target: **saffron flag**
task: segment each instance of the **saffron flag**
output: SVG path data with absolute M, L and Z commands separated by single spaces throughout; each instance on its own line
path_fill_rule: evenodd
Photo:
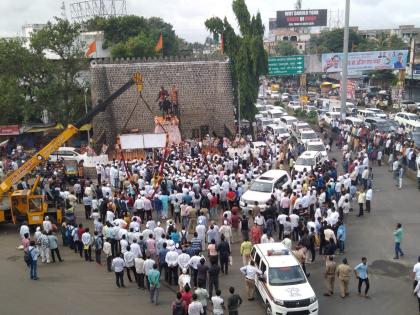
M 222 33 L 221 37 L 221 41 L 220 46 L 221 54 L 224 54 L 224 37 Z
M 160 36 L 156 45 L 155 50 L 156 52 L 160 52 L 163 48 L 163 38 L 162 33 L 161 31 Z
M 96 41 L 94 41 L 88 45 L 88 49 L 86 53 L 86 55 L 87 57 L 91 55 L 92 54 L 97 51 L 96 45 Z

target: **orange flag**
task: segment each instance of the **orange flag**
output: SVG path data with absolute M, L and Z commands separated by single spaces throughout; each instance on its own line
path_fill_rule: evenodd
M 222 33 L 221 38 L 221 42 L 220 46 L 221 54 L 224 54 L 224 37 Z
M 160 52 L 163 48 L 163 38 L 162 33 L 161 31 L 160 36 L 156 45 L 155 50 L 156 52 Z
M 91 55 L 92 54 L 97 51 L 96 45 L 96 41 L 94 41 L 88 45 L 88 49 L 86 53 L 86 55 L 87 57 Z

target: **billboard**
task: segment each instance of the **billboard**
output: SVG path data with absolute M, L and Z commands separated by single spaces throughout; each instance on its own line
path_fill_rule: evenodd
M 0 136 L 7 136 L 14 135 L 18 135 L 20 134 L 20 130 L 18 125 L 3 125 L 1 126 L 0 127 Z
M 407 62 L 408 50 L 392 50 L 388 51 L 379 51 L 357 52 L 352 52 L 348 54 L 348 69 L 349 73 L 359 71 L 395 69 L 405 69 Z M 342 63 L 343 53 L 329 53 L 327 54 L 322 54 L 322 71 L 327 73 L 336 72 L 342 72 Z
M 277 11 L 277 15 L 276 22 L 278 28 L 297 27 L 327 26 L 327 9 L 315 9 L 313 10 L 297 10 L 281 11 Z

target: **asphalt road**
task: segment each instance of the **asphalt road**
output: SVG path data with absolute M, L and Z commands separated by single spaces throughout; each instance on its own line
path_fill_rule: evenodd
M 308 270 L 311 274 L 310 281 L 319 298 L 320 314 L 338 314 L 342 315 L 367 314 L 417 314 L 417 301 L 412 295 L 411 269 L 420 254 L 418 242 L 420 234 L 419 223 L 420 195 L 413 181 L 406 180 L 401 191 L 393 185 L 392 177 L 386 166 L 374 167 L 374 199 L 371 213 L 361 218 L 356 217 L 353 211 L 346 220 L 347 230 L 346 256 L 352 266 L 356 265 L 362 256 L 368 257 L 371 274 L 371 293 L 372 299 L 368 300 L 357 296 L 356 279 L 351 279 L 351 296 L 343 300 L 336 294 L 332 297 L 324 297 L 323 262 L 318 256 L 316 263 L 308 265 Z M 10 225 L 0 225 L 0 268 L 1 272 L 0 301 L 2 314 L 45 313 L 53 311 L 64 314 L 125 314 L 153 312 L 157 315 L 170 314 L 169 307 L 174 298 L 176 288 L 162 285 L 159 306 L 149 305 L 147 291 L 138 290 L 134 284 L 130 284 L 124 289 L 117 289 L 114 283 L 114 274 L 107 272 L 105 267 L 82 260 L 67 248 L 60 249 L 65 262 L 47 265 L 40 263 L 38 272 L 40 281 L 29 281 L 29 273 L 23 261 L 23 253 L 16 249 L 19 237 L 17 229 Z M 227 288 L 233 284 L 244 298 L 245 288 L 243 279 L 239 271 L 240 261 L 238 246 L 235 246 L 233 255 L 234 265 L 229 275 L 220 277 L 223 295 L 227 297 Z M 405 257 L 398 261 L 393 260 L 393 228 L 397 222 L 401 222 L 405 230 L 405 235 L 402 245 Z M 239 314 L 264 314 L 263 304 L 258 300 L 251 302 L 245 300 Z

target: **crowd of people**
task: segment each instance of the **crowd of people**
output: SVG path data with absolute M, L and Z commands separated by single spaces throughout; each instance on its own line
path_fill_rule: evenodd
M 334 158 L 319 163 L 316 167 L 299 172 L 293 170 L 293 163 L 303 148 L 292 140 L 279 140 L 262 131 L 257 137 L 268 144 L 264 149 L 250 151 L 243 155 L 228 155 L 226 146 L 220 146 L 218 152 L 205 152 L 199 141 L 187 153 L 173 146 L 163 165 L 163 177 L 156 176 L 161 161 L 149 159 L 129 161 L 129 168 L 115 160 L 109 165 L 96 165 L 97 179 L 81 178 L 71 187 L 66 187 L 52 175 L 46 186 L 53 196 L 65 198 L 73 208 L 80 202 L 84 207 L 84 220 L 93 220 L 93 231 L 89 229 L 90 223 L 65 222 L 58 229 L 46 217 L 42 227 L 38 227 L 32 240 L 26 225 L 21 228 L 22 243 L 29 254 L 28 264 L 31 268 L 31 279 L 37 279 L 36 261 L 39 254 L 44 263 L 55 262 L 55 254 L 61 262 L 55 232 L 61 231 L 62 242 L 87 262 L 105 263 L 107 270 L 115 273 L 115 287 L 125 288 L 125 278 L 136 284 L 138 288 L 149 292 L 150 302 L 158 304 L 161 280 L 179 291 L 171 307 L 173 314 L 206 314 L 210 300 L 214 314 L 223 314 L 225 308 L 232 314 L 237 314 L 242 299 L 231 286 L 228 296 L 222 294 L 219 278 L 228 275 L 233 265 L 237 270 L 239 263 L 232 260 L 232 252 L 236 245 L 242 257 L 242 272 L 248 275 L 261 273 L 250 258 L 253 244 L 282 241 L 297 258 L 307 276 L 306 264 L 322 261 L 325 265 L 326 296 L 333 294 L 335 277 L 339 279 L 341 297 L 345 298 L 349 293 L 348 283 L 353 269 L 358 280 L 358 294 L 365 283 L 364 296 L 368 297 L 369 284 L 367 258 L 352 269 L 344 256 L 340 265 L 335 264 L 336 255 L 344 255 L 346 251 L 346 218 L 357 204 L 359 218 L 372 211 L 374 177 L 373 166 L 381 166 L 386 154 L 392 171 L 402 180 L 405 161 L 411 161 L 397 136 L 341 124 L 335 132 L 324 131 L 330 147 L 335 144 L 339 149 L 341 162 Z M 276 189 L 265 205 L 249 204 L 240 205 L 241 196 L 247 191 L 253 179 L 273 168 L 290 170 L 292 181 L 288 186 Z M 395 259 L 403 255 L 401 248 L 402 231 L 393 234 L 396 238 Z M 249 277 L 245 279 L 249 301 L 254 299 L 254 283 Z

